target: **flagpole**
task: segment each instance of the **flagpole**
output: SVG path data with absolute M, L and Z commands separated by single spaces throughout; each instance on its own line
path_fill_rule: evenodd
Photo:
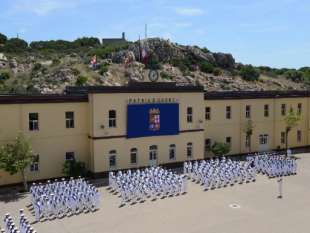
M 139 62 L 141 62 L 141 45 L 140 34 L 139 36 L 139 48 L 138 46 L 139 50 Z

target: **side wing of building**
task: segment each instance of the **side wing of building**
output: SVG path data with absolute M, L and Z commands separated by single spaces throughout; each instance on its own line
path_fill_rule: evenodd
M 89 130 L 88 119 L 88 104 L 86 98 L 71 98 L 55 96 L 35 97 L 21 97 L 13 96 L 7 97 L 1 96 L 0 101 L 0 146 L 10 143 L 16 138 L 19 133 L 23 133 L 29 140 L 32 146 L 34 155 L 36 155 L 36 163 L 27 169 L 27 176 L 28 180 L 37 180 L 63 176 L 62 170 L 64 162 L 68 156 L 74 156 L 77 160 L 84 161 L 88 166 L 89 162 L 89 149 L 88 134 Z M 0 170 L 0 185 L 16 183 L 20 182 L 21 178 L 19 174 L 12 176 L 5 172 Z
M 229 142 L 231 146 L 230 154 L 243 154 L 249 152 L 248 141 L 245 131 L 247 122 L 251 119 L 253 127 L 253 133 L 251 137 L 251 152 L 265 151 L 285 148 L 285 117 L 292 107 L 295 113 L 299 112 L 301 115 L 301 119 L 298 124 L 289 134 L 288 141 L 289 147 L 296 148 L 301 147 L 305 147 L 309 145 L 309 114 L 310 114 L 308 93 L 304 92 L 297 92 L 297 94 L 293 92 L 263 92 L 249 93 L 245 92 L 237 93 L 232 93 L 224 95 L 220 93 L 206 93 L 205 98 L 205 156 L 211 156 L 210 147 L 214 142 Z

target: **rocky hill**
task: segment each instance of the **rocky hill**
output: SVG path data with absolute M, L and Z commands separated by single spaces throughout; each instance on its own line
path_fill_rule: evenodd
M 203 85 L 207 91 L 234 90 L 304 90 L 309 88 L 310 68 L 306 67 L 298 70 L 292 69 L 275 69 L 268 67 L 254 67 L 250 65 L 244 65 L 235 61 L 234 57 L 230 54 L 212 52 L 205 48 L 200 48 L 196 46 L 186 46 L 177 44 L 164 39 L 154 38 L 137 42 L 128 42 L 119 44 L 103 45 L 95 38 L 81 38 L 72 42 L 64 41 L 45 41 L 33 42 L 28 45 L 25 41 L 16 38 L 8 39 L 0 33 L 0 93 L 62 93 L 67 85 L 125 85 L 129 80 L 144 81 L 148 80 L 148 73 L 150 69 L 157 69 L 160 74 L 160 81 L 167 82 L 175 81 L 180 83 L 197 84 Z M 95 54 L 97 59 L 95 65 L 89 65 Z M 147 56 L 141 57 L 142 49 Z

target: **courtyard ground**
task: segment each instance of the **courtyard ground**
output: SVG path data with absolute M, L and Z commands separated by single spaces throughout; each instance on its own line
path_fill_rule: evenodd
M 101 209 L 95 213 L 81 214 L 77 216 L 67 217 L 59 220 L 48 221 L 32 224 L 38 233 L 157 233 L 283 233 L 310 233 L 310 154 L 298 154 L 298 175 L 294 176 L 284 177 L 283 190 L 283 199 L 277 199 L 278 189 L 277 180 L 260 175 L 255 183 L 245 184 L 204 192 L 201 186 L 190 182 L 187 194 L 179 196 L 141 203 L 119 207 L 120 199 L 108 191 L 106 186 L 99 188 L 102 196 L 101 203 Z M 34 222 L 34 218 L 26 207 L 29 203 L 29 194 L 15 199 L 0 196 L 0 213 L 1 219 L 7 211 L 16 218 L 19 209 L 24 207 L 27 217 Z M 241 208 L 231 208 L 232 204 L 237 204 Z

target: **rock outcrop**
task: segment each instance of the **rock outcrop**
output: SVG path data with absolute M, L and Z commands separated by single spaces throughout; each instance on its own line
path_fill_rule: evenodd
M 231 54 L 219 53 L 213 53 L 214 59 L 215 57 L 216 64 L 220 67 L 230 69 L 234 68 L 235 64 L 235 60 Z

